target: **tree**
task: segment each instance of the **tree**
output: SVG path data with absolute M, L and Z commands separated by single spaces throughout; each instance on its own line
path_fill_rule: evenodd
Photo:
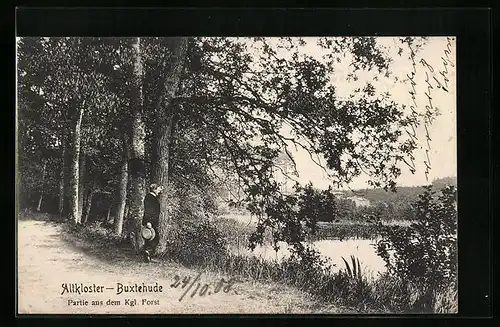
M 67 149 L 66 151 L 67 145 L 67 140 L 66 131 L 64 128 L 60 134 L 61 142 L 61 153 L 60 158 L 61 158 L 59 178 L 58 209 L 59 215 L 62 215 L 64 210 L 65 195 L 66 177 L 66 169 L 67 163 L 66 165 Z
M 155 142 L 154 151 L 153 172 L 152 179 L 158 184 L 167 187 L 169 179 L 170 150 L 172 137 L 177 114 L 174 110 L 175 108 L 171 103 L 177 91 L 184 66 L 188 43 L 186 38 L 177 38 L 172 40 L 168 48 L 171 53 L 169 60 L 169 66 L 165 71 L 161 72 L 158 82 L 160 86 L 160 95 L 156 107 L 154 111 L 156 120 L 155 127 L 155 134 L 154 138 Z M 165 251 L 170 230 L 170 225 L 167 202 L 167 192 L 163 192 L 159 195 L 160 209 L 160 216 L 158 230 L 160 238 L 157 250 L 160 254 Z
M 42 173 L 42 184 L 44 184 L 45 180 L 46 172 L 47 160 L 44 160 L 43 164 Z M 36 210 L 39 211 L 41 210 L 41 206 L 43 198 L 43 188 L 40 193 L 40 195 Z
M 47 136 L 33 135 L 29 140 L 35 144 L 46 139 L 49 145 L 59 147 L 60 154 L 59 209 L 62 213 L 65 194 L 71 194 L 69 213 L 72 220 L 78 224 L 81 220 L 83 203 L 84 183 L 79 183 L 79 179 L 85 175 L 84 165 L 80 170 L 80 161 L 84 162 L 80 156 L 81 140 L 87 141 L 93 137 L 98 138 L 103 135 L 93 131 L 82 135 L 82 125 L 88 117 L 87 123 L 93 127 L 97 125 L 94 120 L 105 111 L 93 109 L 107 104 L 114 99 L 104 86 L 107 82 L 107 77 L 100 69 L 103 63 L 103 54 L 106 50 L 106 43 L 100 42 L 95 38 L 23 38 L 18 41 L 19 75 L 19 85 L 20 97 L 24 99 L 26 104 L 32 103 L 37 110 L 32 112 L 32 115 L 21 119 L 22 123 L 33 121 L 31 127 L 22 128 L 22 139 L 31 130 L 44 132 Z M 65 167 L 67 163 L 71 166 L 70 190 L 65 188 Z M 21 115 L 25 116 L 28 112 L 24 106 Z M 71 160 L 66 161 L 66 152 L 70 153 Z M 87 151 L 85 142 L 83 151 Z
M 224 174 L 236 177 L 244 196 L 239 202 L 259 218 L 256 241 L 267 228 L 275 229 L 275 234 L 293 243 L 300 242 L 300 238 L 290 237 L 289 214 L 299 194 L 283 194 L 274 176 L 279 156 L 293 147 L 303 150 L 327 172 L 337 185 L 343 185 L 364 172 L 371 177 L 373 186 L 394 189 L 396 178 L 401 174 L 400 163 L 408 164 L 416 147 L 416 140 L 403 134 L 422 119 L 423 115 L 409 114 L 404 105 L 395 103 L 388 93 L 380 94 L 371 83 L 358 89 L 348 98 L 340 98 L 331 80 L 338 62 L 350 61 L 349 79 L 356 79 L 359 71 L 366 71 L 391 83 L 390 59 L 374 37 L 300 39 L 296 38 L 201 38 L 119 38 L 111 40 L 103 38 L 42 38 L 37 41 L 25 40 L 21 57 L 26 75 L 23 79 L 23 98 L 64 122 L 71 122 L 73 163 L 71 212 L 74 220 L 78 221 L 77 155 L 78 151 L 78 126 L 95 129 L 96 138 L 105 138 L 104 126 L 106 122 L 113 132 L 105 139 L 117 140 L 127 133 L 129 191 L 127 195 L 129 206 L 128 215 L 137 233 L 143 214 L 143 201 L 147 180 L 178 188 L 206 190 Z M 172 218 L 168 211 L 169 195 L 176 196 L 182 192 L 172 191 L 161 196 L 160 252 L 164 251 Z M 63 135 L 65 123 L 60 126 L 44 121 L 40 125 L 49 130 L 51 135 Z M 103 165 L 117 173 L 123 172 L 123 162 L 108 161 Z M 322 58 L 304 51 L 312 41 L 322 50 Z M 422 40 L 400 38 L 401 43 L 415 48 Z M 123 190 L 123 184 L 110 175 L 106 177 L 106 184 L 111 183 Z M 113 157 L 111 149 L 121 148 L 118 158 L 122 158 L 123 148 L 113 146 L 114 140 L 104 152 Z M 85 151 L 87 162 L 93 155 L 94 145 L 87 145 Z M 294 225 L 301 230 L 306 218 L 299 215 Z M 278 205 L 284 207 L 271 217 L 269 213 Z M 29 61 L 31 55 L 44 60 Z M 94 144 L 91 137 L 82 144 Z M 182 218 L 175 224 L 182 226 Z
M 118 194 L 118 200 L 117 211 L 114 222 L 114 232 L 118 235 L 122 235 L 123 227 L 127 194 L 128 172 L 128 152 L 126 134 L 124 134 L 123 139 L 123 154 L 121 168 L 119 185 Z
M 278 156 L 275 161 L 275 165 L 279 168 L 273 170 L 280 177 L 274 177 L 279 181 L 281 178 L 280 184 L 281 188 L 285 194 L 289 191 L 288 186 L 291 180 L 290 176 L 291 174 L 289 172 L 291 168 L 295 173 L 296 169 L 295 163 L 293 160 L 293 156 L 287 151 L 286 147 Z
M 216 166 L 236 172 L 246 194 L 244 201 L 251 212 L 260 218 L 262 230 L 267 226 L 278 227 L 288 219 L 285 215 L 272 221 L 267 213 L 278 202 L 287 202 L 287 197 L 281 193 L 272 173 L 277 156 L 291 145 L 307 150 L 312 158 L 320 154 L 327 160 L 324 168 L 333 173 L 338 183 L 346 183 L 363 171 L 378 179 L 373 185 L 386 184 L 390 189 L 395 187 L 394 179 L 401 173 L 397 166 L 416 146 L 410 141 L 401 143 L 400 138 L 403 129 L 413 122 L 404 115 L 402 108 L 385 96 L 377 98 L 370 97 L 368 89 L 359 91 L 360 99 L 338 99 L 328 77 L 334 71 L 331 63 L 341 57 L 343 52 L 352 50 L 357 61 L 364 68 L 387 71 L 388 63 L 372 38 L 343 39 L 334 50 L 335 45 L 323 45 L 332 50 L 332 59 L 325 63 L 307 55 L 299 55 L 303 40 L 283 39 L 274 46 L 269 45 L 267 39 L 198 38 L 192 40 L 188 58 L 188 73 L 183 83 L 189 91 L 187 96 L 178 96 L 173 102 L 183 104 L 180 115 L 189 115 L 189 122 L 205 132 L 202 139 L 203 151 L 198 158 L 212 166 Z M 260 50 L 261 56 L 251 56 L 249 49 L 253 45 Z M 278 50 L 280 46 L 291 54 L 288 58 L 280 57 Z M 289 129 L 291 133 L 283 133 L 284 126 Z
M 401 141 L 402 130 L 414 123 L 415 117 L 404 116 L 403 109 L 391 100 L 388 95 L 373 98 L 373 86 L 357 91 L 361 99 L 338 100 L 327 75 L 333 73 L 333 64 L 344 52 L 352 51 L 355 69 L 375 69 L 388 75 L 389 61 L 378 47 L 374 38 L 341 39 L 336 45 L 320 39 L 320 45 L 331 51 L 329 60 L 321 62 L 309 55 L 301 55 L 299 50 L 306 42 L 284 38 L 277 45 L 270 46 L 267 39 L 191 38 L 188 43 L 186 68 L 181 76 L 177 92 L 172 87 L 173 99 L 159 111 L 163 116 L 158 116 L 158 110 L 152 110 L 156 120 L 162 122 L 163 132 L 171 126 L 169 113 L 175 112 L 178 122 L 194 126 L 200 142 L 194 161 L 198 167 L 218 168 L 235 172 L 246 194 L 244 201 L 251 212 L 266 221 L 266 211 L 277 197 L 283 197 L 272 173 L 277 155 L 291 145 L 305 149 L 312 156 L 320 154 L 327 160 L 324 168 L 331 171 L 339 184 L 348 182 L 364 171 L 376 179 L 373 183 L 394 190 L 394 180 L 401 172 L 397 166 L 416 148 L 414 140 Z M 178 56 L 173 55 L 169 64 L 162 64 L 162 59 L 149 60 L 144 87 L 146 106 L 157 109 L 163 92 L 162 74 L 178 76 L 175 71 Z M 154 137 L 157 158 L 171 154 L 171 139 L 176 138 L 172 129 L 170 133 L 158 133 Z M 153 179 L 161 179 L 171 174 L 167 165 L 170 159 L 161 164 L 153 159 Z M 158 45 L 170 50 L 169 40 L 147 39 L 153 49 Z M 280 58 L 276 49 L 281 47 L 292 54 L 288 58 Z M 249 49 L 252 45 L 258 47 L 262 55 L 251 57 Z M 168 225 L 167 208 L 163 207 L 161 215 L 164 226 Z M 290 135 L 282 132 L 284 126 L 291 130 Z M 168 71 L 156 74 L 150 72 L 162 72 L 162 68 Z
M 17 116 L 19 135 L 19 169 L 21 184 L 21 197 L 25 198 L 37 190 L 40 195 L 46 192 L 51 187 L 54 170 L 58 163 L 53 160 L 59 146 L 59 140 L 51 131 L 60 127 L 58 112 L 53 109 L 53 104 L 46 101 L 47 94 L 41 86 L 47 73 L 47 68 L 45 60 L 43 45 L 39 42 L 34 42 L 31 38 L 17 42 L 19 51 L 18 58 L 18 103 L 19 111 Z M 48 178 L 44 184 L 42 176 Z M 49 161 L 51 162 L 46 166 L 44 164 Z M 38 203 L 43 197 L 39 196 Z

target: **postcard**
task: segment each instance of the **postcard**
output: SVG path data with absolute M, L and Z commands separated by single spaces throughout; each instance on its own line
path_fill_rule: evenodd
M 16 37 L 17 96 L 16 126 L 17 220 L 17 313 L 23 314 L 359 314 L 458 313 L 456 70 L 456 39 L 450 36 L 244 37 L 29 37 Z

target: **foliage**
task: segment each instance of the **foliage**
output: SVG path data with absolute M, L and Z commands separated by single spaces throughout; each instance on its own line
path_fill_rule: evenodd
M 216 195 L 212 194 L 213 189 L 208 186 L 197 188 L 189 184 L 182 185 L 171 183 L 167 189 L 169 195 L 169 207 L 174 221 L 178 222 L 182 222 L 186 220 L 195 220 L 208 217 L 213 218 L 218 216 L 219 212 L 219 208 L 216 202 Z
M 113 232 L 111 228 L 106 227 L 104 223 L 99 221 L 95 221 L 86 225 L 67 223 L 64 227 L 67 232 L 74 234 L 88 241 L 92 244 L 103 246 L 122 246 L 126 243 L 123 237 L 117 235 Z
M 317 223 L 319 217 L 330 217 L 335 214 L 336 207 L 334 197 L 330 189 L 323 191 L 317 191 L 309 184 L 303 187 L 296 183 L 294 193 L 275 198 L 271 201 L 267 202 L 265 208 L 267 219 L 258 221 L 256 231 L 250 236 L 250 249 L 254 249 L 257 244 L 262 244 L 264 233 L 267 226 L 272 227 L 271 232 L 275 251 L 279 249 L 278 242 L 282 241 L 286 242 L 292 246 L 292 253 L 302 256 L 308 257 L 309 251 L 303 243 L 309 235 L 314 235 L 318 229 Z
M 225 256 L 227 250 L 226 245 L 226 241 L 221 233 L 211 222 L 206 219 L 200 219 L 198 220 L 187 220 L 181 227 L 177 227 L 172 233 L 172 237 L 169 241 L 166 252 L 162 255 L 177 261 L 189 266 L 200 265 L 215 258 L 220 258 Z
M 308 184 L 298 196 L 298 204 L 299 209 L 298 213 L 298 219 L 306 221 L 306 226 L 311 228 L 314 232 L 316 229 L 315 222 L 320 221 L 327 221 L 336 218 L 339 212 L 336 199 L 330 189 L 322 191 L 315 190 L 312 186 L 312 184 Z
M 18 81 L 19 111 L 18 115 L 19 133 L 19 171 L 22 185 L 29 194 L 40 187 L 35 181 L 30 180 L 31 166 L 42 166 L 44 160 L 50 160 L 47 184 L 50 188 L 45 190 L 54 195 L 58 193 L 57 187 L 61 170 L 68 167 L 62 167 L 63 139 L 66 139 L 67 157 L 72 140 L 72 123 L 79 108 L 85 107 L 82 131 L 82 152 L 86 157 L 86 169 L 84 181 L 86 187 L 97 187 L 107 191 L 112 191 L 116 185 L 115 180 L 121 145 L 117 128 L 119 117 L 122 113 L 123 101 L 110 92 L 108 86 L 114 77 L 107 73 L 112 70 L 113 53 L 108 43 L 96 38 L 40 37 L 42 38 L 20 38 L 17 43 L 18 63 Z
M 22 172 L 19 177 L 20 179 L 19 200 L 22 207 L 35 208 L 39 197 L 41 193 L 46 194 L 57 194 L 57 190 L 59 179 L 59 175 L 58 162 L 57 158 L 51 157 L 41 157 L 40 161 L 28 160 L 26 154 L 20 154 L 19 161 L 18 171 Z M 44 175 L 43 168 L 45 164 L 45 173 Z
M 369 221 L 370 217 L 375 216 L 386 222 L 395 221 L 412 221 L 416 219 L 415 212 L 412 207 L 413 203 L 418 200 L 419 196 L 425 191 L 424 187 L 416 186 L 414 187 L 397 187 L 395 192 L 389 192 L 381 188 L 364 189 L 353 191 L 345 191 L 340 195 L 332 196 L 331 193 L 329 199 L 321 199 L 321 194 L 328 194 L 327 190 L 323 191 L 311 188 L 308 195 L 311 204 L 308 209 L 316 216 L 318 222 L 344 222 L 349 223 L 356 222 L 363 224 Z M 433 181 L 432 185 L 436 188 L 442 188 L 448 185 L 456 185 L 456 178 L 448 177 Z M 369 205 L 356 205 L 350 196 L 358 196 L 369 201 Z M 325 210 L 326 201 L 328 204 L 329 208 Z M 320 204 L 321 200 L 325 203 Z
M 374 99 L 368 91 L 359 91 L 360 99 L 339 99 L 329 81 L 329 74 L 334 73 L 334 63 L 342 59 L 342 53 L 352 51 L 355 60 L 364 64 L 354 70 L 376 68 L 381 72 L 386 72 L 389 62 L 380 50 L 374 38 L 343 38 L 334 44 L 330 42 L 318 42 L 329 54 L 323 62 L 301 52 L 301 48 L 308 42 L 300 39 L 232 38 L 195 38 L 190 41 L 190 51 L 185 78 L 179 96 L 174 100 L 179 118 L 179 130 L 194 129 L 192 136 L 183 138 L 196 142 L 196 154 L 194 161 L 198 167 L 218 168 L 235 173 L 238 179 L 238 186 L 246 193 L 242 201 L 253 214 L 258 215 L 262 222 L 257 233 L 267 229 L 296 233 L 297 222 L 286 222 L 288 214 L 269 216 L 270 206 L 286 207 L 295 205 L 280 193 L 280 188 L 273 176 L 278 156 L 286 152 L 289 145 L 300 147 L 312 155 L 321 154 L 326 160 L 326 166 L 339 184 L 350 181 L 363 171 L 375 179 L 372 185 L 393 188 L 396 184 L 392 181 L 401 173 L 396 165 L 416 147 L 411 141 L 400 143 L 401 129 L 410 123 L 398 105 L 385 96 Z M 293 242 L 301 238 L 289 234 L 288 239 Z M 291 137 L 282 133 L 283 127 L 289 129 Z M 257 56 L 251 56 L 251 51 L 261 53 Z M 308 223 L 304 215 L 302 222 Z
M 143 111 L 146 124 L 146 165 L 151 176 L 155 144 L 155 113 L 168 110 L 174 113 L 172 132 L 169 141 L 169 198 L 172 212 L 177 221 L 167 255 L 188 265 L 207 265 L 241 272 L 254 277 L 284 280 L 324 298 L 345 305 L 382 303 L 394 295 L 397 303 L 412 307 L 412 299 L 400 296 L 413 292 L 409 285 L 398 285 L 386 292 L 382 284 L 372 284 L 366 277 L 350 278 L 348 273 L 331 274 L 326 268 L 327 264 L 305 241 L 323 232 L 318 226 L 318 221 L 330 222 L 345 219 L 361 222 L 373 215 L 386 219 L 393 217 L 416 220 L 408 230 L 395 227 L 382 229 L 386 241 L 379 244 L 379 252 L 387 259 L 393 275 L 415 279 L 417 284 L 442 285 L 455 276 L 456 237 L 436 233 L 456 233 L 456 222 L 452 222 L 451 188 L 437 200 L 425 192 L 416 206 L 416 216 L 412 217 L 407 205 L 414 194 L 394 195 L 392 206 L 385 206 L 377 193 L 373 208 L 354 208 L 352 202 L 336 199 L 331 188 L 320 192 L 311 186 L 296 186 L 291 194 L 283 194 L 274 174 L 286 160 L 294 175 L 295 162 L 288 149 L 292 147 L 306 151 L 339 187 L 364 173 L 370 178 L 370 184 L 385 191 L 394 190 L 403 165 L 412 160 L 417 145 L 414 138 L 407 139 L 403 131 L 418 124 L 422 116 L 393 101 L 390 94 L 377 92 L 372 84 L 355 90 L 349 98 L 340 98 L 332 82 L 338 64 L 347 64 L 349 80 L 357 80 L 357 72 L 369 72 L 391 84 L 391 59 L 375 37 L 319 38 L 305 40 L 301 38 L 233 38 L 194 37 L 188 39 L 189 47 L 179 88 L 168 107 L 160 101 L 165 78 L 170 68 L 172 38 L 139 38 L 144 78 L 141 86 L 144 108 L 133 108 L 136 87 L 133 71 L 132 38 L 99 38 L 43 37 L 38 38 L 19 38 L 17 43 L 18 85 L 19 174 L 22 189 L 28 199 L 43 191 L 55 196 L 62 166 L 63 141 L 66 134 L 71 144 L 71 126 L 80 108 L 85 110 L 82 126 L 82 152 L 87 158 L 85 186 L 99 188 L 111 193 L 115 190 L 125 142 L 122 138 L 132 109 Z M 227 176 L 243 195 L 235 203 L 246 208 L 259 219 L 256 231 L 250 238 L 250 248 L 263 241 L 265 233 L 270 233 L 276 250 L 281 240 L 291 245 L 292 257 L 283 263 L 264 263 L 258 260 L 234 256 L 227 254 L 225 238 L 208 218 L 217 217 L 219 211 L 215 201 L 224 182 L 220 176 Z M 102 225 L 91 225 L 86 228 L 74 225 L 75 232 L 96 240 L 114 238 Z M 394 38 L 402 46 L 406 43 L 412 52 L 422 46 L 420 38 Z M 318 45 L 322 54 L 314 57 L 304 50 L 310 45 Z M 358 224 L 351 228 L 362 234 L 373 232 Z M 48 162 L 46 179 L 42 181 L 40 172 L 44 162 Z M 398 257 L 399 263 L 389 260 L 391 249 Z M 341 236 L 345 230 L 339 227 L 334 232 Z
M 448 186 L 438 192 L 434 191 L 431 186 L 427 186 L 424 193 L 419 196 L 419 200 L 413 205 L 416 212 L 416 220 L 407 229 L 395 226 L 384 226 L 379 220 L 378 225 L 383 237 L 377 244 L 377 253 L 384 259 L 389 272 L 405 281 L 413 283 L 426 290 L 437 290 L 442 289 L 456 280 L 458 267 L 457 254 L 457 224 L 456 191 L 455 186 Z
M 344 216 L 352 220 L 361 220 L 366 221 L 366 218 L 371 215 L 378 215 L 381 219 L 386 221 L 393 220 L 412 220 L 416 219 L 413 212 L 412 205 L 425 190 L 422 186 L 407 187 L 401 187 L 397 186 L 396 192 L 388 192 L 381 188 L 362 189 L 354 191 L 345 192 L 345 196 L 360 196 L 369 201 L 371 205 L 368 207 L 353 208 L 347 212 Z M 437 189 L 443 188 L 448 185 L 452 185 L 457 186 L 456 177 L 448 177 L 437 179 L 432 182 L 433 187 Z
M 378 94 L 371 84 L 356 90 L 352 97 L 340 98 L 332 82 L 338 63 L 346 63 L 349 67 L 349 78 L 355 79 L 358 72 L 369 72 L 387 80 L 391 74 L 391 59 L 375 37 L 329 38 L 226 38 L 200 37 L 188 38 L 188 51 L 178 90 L 167 108 L 160 100 L 172 56 L 171 47 L 176 38 L 140 38 L 141 62 L 144 77 L 141 87 L 144 98 L 144 118 L 146 122 L 146 164 L 153 162 L 155 143 L 155 113 L 164 110 L 173 112 L 174 125 L 169 140 L 169 179 L 172 184 L 171 200 L 173 213 L 185 227 L 179 228 L 178 238 L 182 240 L 204 225 L 189 226 L 190 222 L 198 225 L 200 217 L 217 214 L 215 181 L 223 174 L 232 175 L 244 195 L 239 202 L 259 219 L 256 231 L 250 238 L 251 248 L 261 241 L 265 232 L 270 232 L 276 249 L 279 241 L 286 241 L 300 260 L 314 260 L 314 254 L 303 243 L 318 232 L 317 222 L 336 220 L 347 215 L 353 203 L 337 201 L 331 189 L 318 192 L 310 186 L 296 186 L 292 194 L 283 194 L 274 176 L 283 158 L 289 160 L 289 166 L 295 168 L 295 161 L 288 151 L 292 145 L 305 151 L 313 158 L 322 158 L 325 163 L 317 162 L 337 185 L 342 185 L 363 174 L 369 175 L 372 186 L 394 191 L 400 168 L 417 147 L 414 139 L 406 139 L 402 132 L 422 117 L 410 115 L 403 105 L 394 102 L 389 93 Z M 82 152 L 88 157 L 87 176 L 88 185 L 112 191 L 116 189 L 123 144 L 121 137 L 127 126 L 126 122 L 135 96 L 132 38 L 88 38 L 45 37 L 41 38 L 20 38 L 18 42 L 19 73 L 20 149 L 25 154 L 19 167 L 25 182 L 37 180 L 27 163 L 41 163 L 42 154 L 50 150 L 50 158 L 61 158 L 62 138 L 81 107 L 86 109 L 83 123 Z M 318 46 L 322 54 L 314 57 L 305 51 L 308 45 Z M 365 213 L 361 212 L 355 219 L 365 219 Z M 418 40 L 398 39 L 402 43 Z M 31 192 L 42 185 L 32 185 Z
M 362 273 L 356 280 L 343 270 L 335 273 L 328 267 L 317 265 L 311 267 L 295 255 L 280 262 L 271 260 L 266 260 L 251 256 L 238 255 L 227 252 L 219 252 L 214 255 L 210 252 L 213 248 L 206 247 L 204 251 L 205 256 L 199 255 L 189 250 L 191 246 L 197 246 L 198 242 L 191 241 L 188 237 L 196 237 L 195 230 L 203 230 L 202 226 L 193 228 L 174 244 L 178 247 L 172 252 L 173 247 L 169 247 L 172 254 L 165 256 L 169 259 L 174 252 L 177 256 L 172 257 L 184 264 L 231 276 L 238 280 L 272 281 L 294 286 L 311 294 L 319 300 L 362 313 L 382 312 L 387 313 L 429 312 L 442 313 L 457 313 L 457 295 L 456 284 L 442 290 L 438 290 L 434 295 L 433 306 L 425 308 L 419 301 L 425 290 L 419 288 L 414 285 L 409 285 L 397 277 L 386 273 L 374 280 Z M 92 247 L 99 247 L 98 255 L 107 256 L 106 251 L 112 251 L 112 255 L 117 256 L 116 247 L 123 244 L 123 240 L 112 234 L 110 229 L 103 228 L 98 222 L 87 226 L 65 224 L 65 230 L 81 239 L 89 240 Z M 313 258 L 317 256 L 312 250 L 311 257 L 313 262 L 318 262 Z M 120 251 L 126 251 L 123 246 Z M 220 244 L 213 246 L 219 248 Z

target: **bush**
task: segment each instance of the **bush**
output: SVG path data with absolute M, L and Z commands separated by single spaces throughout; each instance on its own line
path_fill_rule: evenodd
M 168 199 L 168 205 L 172 214 L 177 221 L 181 221 L 187 219 L 195 219 L 203 217 L 221 215 L 217 201 L 217 196 L 214 189 L 208 186 L 201 188 L 197 188 L 193 186 L 183 184 L 181 185 L 171 183 L 168 184 L 166 192 L 169 194 Z
M 112 229 L 104 223 L 100 221 L 96 221 L 86 225 L 78 224 L 74 224 L 70 222 L 67 224 L 69 231 L 75 234 L 80 235 L 85 239 L 99 245 L 109 246 L 110 244 L 121 245 L 126 241 L 122 236 L 116 235 Z
M 166 251 L 163 255 L 188 266 L 199 265 L 204 265 L 208 262 L 212 261 L 219 257 L 224 257 L 227 253 L 226 241 L 222 234 L 213 223 L 206 219 L 203 218 L 184 221 L 181 227 L 176 227 L 171 234 L 171 238 L 168 242 Z
M 379 220 L 377 224 L 383 238 L 377 244 L 377 252 L 385 261 L 389 273 L 411 284 L 423 291 L 422 298 L 430 298 L 435 299 L 435 295 L 456 282 L 458 265 L 457 256 L 457 224 L 456 191 L 455 186 L 448 186 L 440 190 L 439 195 L 429 185 L 413 206 L 415 213 L 416 221 L 406 228 L 395 226 L 383 226 Z
M 407 312 L 411 309 L 410 298 L 410 293 L 407 285 L 400 278 L 384 273 L 373 283 L 372 302 L 377 305 L 379 310 L 394 312 Z
M 211 185 L 206 185 L 202 188 L 196 188 L 187 184 L 177 183 L 171 183 L 167 186 L 169 211 L 173 223 L 170 227 L 173 229 L 168 232 L 169 240 L 168 239 L 165 252 L 161 254 L 161 258 L 169 258 L 188 266 L 199 265 L 203 265 L 212 260 L 217 256 L 222 257 L 227 251 L 226 240 L 224 236 L 210 219 L 217 217 L 219 213 L 217 204 L 215 191 Z

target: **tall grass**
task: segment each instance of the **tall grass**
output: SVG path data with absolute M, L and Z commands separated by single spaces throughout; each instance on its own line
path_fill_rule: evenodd
M 425 304 L 425 293 L 414 286 L 402 281 L 395 277 L 386 274 L 376 279 L 362 271 L 359 260 L 351 256 L 351 265 L 345 258 L 346 269 L 334 272 L 328 267 L 322 267 L 305 263 L 299 258 L 292 256 L 283 260 L 266 260 L 253 256 L 241 255 L 233 253 L 227 250 L 218 252 L 206 251 L 203 256 L 197 256 L 197 261 L 190 255 L 180 255 L 170 258 L 188 267 L 204 269 L 224 275 L 230 275 L 240 281 L 276 282 L 296 287 L 314 296 L 317 300 L 356 310 L 363 313 L 385 313 L 434 312 L 438 310 Z M 448 312 L 451 303 L 455 303 L 448 294 L 435 294 L 435 297 L 442 298 L 439 312 Z M 189 240 L 183 240 L 176 243 L 186 245 Z M 188 251 L 189 245 L 181 248 Z M 438 302 L 433 299 L 431 303 Z
M 200 267 L 223 274 L 237 277 L 240 281 L 249 280 L 264 282 L 276 282 L 296 287 L 311 294 L 318 300 L 344 307 L 351 308 L 362 313 L 421 313 L 428 312 L 445 313 L 456 312 L 456 303 L 455 293 L 451 292 L 438 293 L 434 295 L 435 299 L 430 299 L 431 306 L 422 304 L 422 300 L 425 296 L 422 291 L 392 276 L 385 274 L 376 279 L 363 273 L 358 263 L 354 266 L 355 270 L 351 268 L 351 273 L 343 270 L 333 273 L 327 270 L 308 269 L 306 265 L 301 264 L 300 260 L 292 258 L 278 262 L 274 260 L 268 260 L 228 253 L 223 257 L 214 257 L 194 265 Z
M 363 221 L 355 221 L 341 220 L 334 222 L 319 222 L 315 234 L 308 236 L 308 241 L 312 242 L 321 240 L 332 239 L 340 240 L 353 239 L 377 239 L 381 234 L 374 225 Z M 255 220 L 252 221 L 250 215 L 235 215 L 227 214 L 214 222 L 227 239 L 229 243 L 235 245 L 243 239 L 248 238 L 255 229 Z M 393 221 L 385 223 L 388 225 L 396 225 L 405 227 L 410 225 L 410 221 Z M 271 244 L 272 239 L 270 234 L 266 234 L 264 238 L 264 244 Z
M 222 233 L 228 244 L 233 246 L 237 248 L 244 247 L 248 244 L 248 240 L 250 236 L 255 230 L 255 225 L 243 222 L 245 220 L 239 220 L 231 218 L 228 216 L 224 217 L 221 217 L 214 221 L 214 224 L 218 230 Z M 272 237 L 270 232 L 265 232 L 264 237 L 263 244 L 272 244 Z M 247 215 L 246 218 L 251 219 Z
M 169 244 L 168 258 L 182 264 L 187 267 L 204 269 L 232 277 L 239 281 L 275 282 L 296 287 L 314 296 L 317 300 L 364 313 L 394 313 L 427 312 L 445 313 L 456 312 L 456 287 L 452 286 L 444 292 L 432 293 L 430 301 L 424 301 L 429 295 L 413 285 L 385 273 L 376 279 L 362 271 L 359 261 L 351 256 L 351 265 L 345 258 L 346 269 L 335 272 L 328 268 L 303 263 L 300 258 L 293 256 L 279 261 L 232 253 L 227 249 L 230 242 L 226 241 L 229 231 L 220 234 L 214 226 L 203 221 L 199 224 L 192 224 L 178 233 L 174 233 L 176 239 Z M 104 227 L 93 224 L 89 226 L 75 226 L 66 228 L 66 231 L 91 241 L 98 246 L 108 244 L 108 248 L 115 248 L 123 246 L 124 239 L 115 236 Z M 238 224 L 227 221 L 220 223 L 238 228 L 240 234 L 244 234 L 250 230 Z M 216 237 L 220 240 L 211 240 Z
M 362 275 L 360 263 L 359 258 L 355 258 L 355 256 L 351 254 L 351 258 L 352 266 L 350 266 L 346 259 L 343 257 L 341 257 L 343 261 L 345 264 L 347 272 L 349 277 L 354 279 L 361 280 L 362 279 Z
M 315 241 L 329 239 L 343 240 L 350 239 L 376 239 L 381 236 L 380 231 L 372 224 L 364 222 L 346 221 L 337 221 L 339 222 L 325 223 L 318 223 L 318 229 L 314 235 L 309 236 L 308 241 Z M 394 221 L 386 224 L 391 225 L 396 225 L 404 227 L 408 226 L 410 222 L 398 221 Z

